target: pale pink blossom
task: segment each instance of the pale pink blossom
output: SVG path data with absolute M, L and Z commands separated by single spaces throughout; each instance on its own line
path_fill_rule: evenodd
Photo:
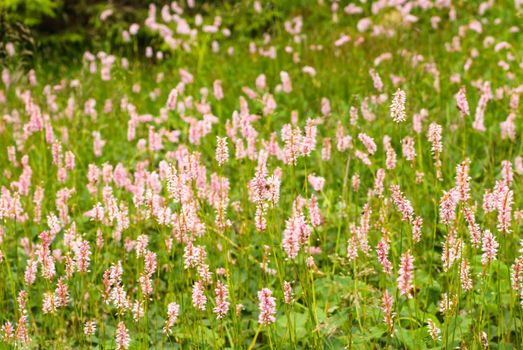
M 414 276 L 414 259 L 411 254 L 409 250 L 402 254 L 400 264 L 397 281 L 399 290 L 400 290 L 400 294 L 405 296 L 410 299 L 412 296 L 412 291 L 414 288 L 413 282 Z
M 399 88 L 393 95 L 393 99 L 390 108 L 390 117 L 397 123 L 405 122 L 406 118 L 405 106 L 406 100 L 406 95 L 404 91 Z
M 465 86 L 461 86 L 460 90 L 458 92 L 455 96 L 456 101 L 458 110 L 460 111 L 462 117 L 465 117 L 470 115 L 470 111 L 468 103 L 466 96 L 466 90 Z
M 488 229 L 484 231 L 482 239 L 482 252 L 483 252 L 481 261 L 484 266 L 490 263 L 491 261 L 496 260 L 497 252 L 499 245 L 492 233 Z
M 276 312 L 276 299 L 272 295 L 272 291 L 267 288 L 264 288 L 258 292 L 259 308 L 260 311 L 258 319 L 258 323 L 265 326 L 269 325 L 275 322 L 276 320 L 275 316 Z
M 115 339 L 116 343 L 116 349 L 119 350 L 128 349 L 130 344 L 130 340 L 131 340 L 128 330 L 125 325 L 123 321 L 119 321 L 116 331 Z
M 216 314 L 218 319 L 224 318 L 227 313 L 229 309 L 230 304 L 228 300 L 228 289 L 226 285 L 220 281 L 218 281 L 215 289 L 216 301 L 216 305 L 212 311 Z

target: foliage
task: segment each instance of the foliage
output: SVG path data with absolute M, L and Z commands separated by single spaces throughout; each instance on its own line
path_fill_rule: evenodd
M 4 15 L 8 17 L 11 22 L 20 22 L 28 26 L 33 26 L 40 23 L 44 17 L 54 17 L 61 8 L 63 2 L 55 0 L 3 0 L 0 3 L 0 10 Z
M 16 21 L 4 20 L 5 31 L 1 32 L 0 147 L 0 347 L 58 348 L 275 349 L 383 349 L 519 348 L 523 345 L 522 306 L 523 151 L 520 94 L 522 52 L 519 11 L 512 1 L 479 4 L 472 2 L 360 2 L 352 4 L 322 1 L 226 1 L 147 5 L 139 1 L 41 3 L 49 9 L 30 12 L 26 2 L 11 1 L 2 5 L 17 16 Z M 47 16 L 69 24 L 65 31 L 55 31 Z M 26 13 L 33 33 L 20 24 Z

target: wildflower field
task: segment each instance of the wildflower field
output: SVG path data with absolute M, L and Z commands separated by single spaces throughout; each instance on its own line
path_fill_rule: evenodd
M 45 51 L 28 58 L 22 42 L 0 35 L 0 264 L 0 349 L 523 349 L 523 127 L 520 98 L 523 93 L 523 1 L 393 0 L 363 1 L 295 0 L 183 1 L 147 3 L 140 20 L 122 23 L 120 8 L 111 2 L 96 5 L 96 21 L 108 37 L 65 57 Z

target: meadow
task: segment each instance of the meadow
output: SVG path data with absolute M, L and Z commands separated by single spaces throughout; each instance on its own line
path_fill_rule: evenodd
M 522 1 L 385 0 L 369 1 L 288 0 L 184 1 L 151 4 L 141 20 L 117 29 L 118 40 L 94 41 L 91 48 L 61 58 L 40 53 L 28 60 L 20 42 L 3 40 L 0 47 L 0 349 L 521 349 L 523 345 L 523 127 L 520 98 L 523 93 Z M 100 27 L 114 34 L 113 21 L 119 10 L 108 2 L 97 14 Z

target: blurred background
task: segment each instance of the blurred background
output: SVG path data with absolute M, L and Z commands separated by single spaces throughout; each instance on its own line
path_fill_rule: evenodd
M 46 64 L 51 60 L 56 63 L 74 63 L 75 58 L 81 59 L 82 54 L 87 50 L 93 52 L 102 51 L 131 56 L 142 51 L 147 46 L 162 45 L 163 41 L 158 34 L 147 30 L 141 30 L 133 36 L 132 45 L 125 41 L 125 32 L 129 30 L 129 24 L 136 23 L 142 28 L 151 4 L 157 5 L 158 11 L 162 6 L 177 3 L 184 9 L 184 15 L 223 16 L 223 25 L 232 31 L 254 37 L 281 30 L 276 24 L 290 13 L 308 13 L 311 4 L 317 4 L 323 0 L 303 0 L 285 1 L 269 0 L 263 1 L 263 13 L 253 13 L 253 0 L 213 0 L 209 1 L 181 0 L 176 2 L 161 0 L 0 0 L 0 63 L 5 63 L 7 53 L 5 47 L 6 43 L 14 43 L 17 50 L 17 61 L 19 65 L 34 66 L 40 64 L 43 58 Z M 317 16 L 311 11 L 310 16 Z
M 120 44 L 122 40 L 121 32 L 131 23 L 145 19 L 149 3 L 165 3 L 165 1 L 123 0 L 119 1 L 75 0 L 0 0 L 0 43 L 14 42 L 19 49 L 19 53 L 27 59 L 37 53 L 48 55 L 56 54 L 55 59 L 64 54 L 73 54 L 77 52 L 81 55 L 85 49 L 103 48 L 95 47 L 99 45 L 112 46 Z M 4 44 L 0 49 L 0 57 L 5 57 Z

